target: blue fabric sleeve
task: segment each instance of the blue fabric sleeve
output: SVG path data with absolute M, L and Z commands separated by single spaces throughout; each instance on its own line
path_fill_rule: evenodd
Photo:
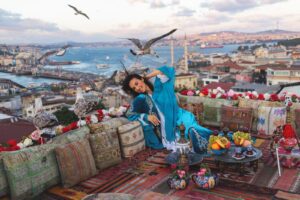
M 135 98 L 131 104 L 130 108 L 126 114 L 126 116 L 130 121 L 134 121 L 136 120 L 140 121 L 143 125 L 145 125 L 149 124 L 148 118 L 148 114 L 145 111 L 145 107 L 146 101 L 145 96 L 143 93 Z
M 170 80 L 173 79 L 174 79 L 175 75 L 175 69 L 173 67 L 163 66 L 156 69 L 160 71 L 163 73 L 163 74 L 167 76 Z

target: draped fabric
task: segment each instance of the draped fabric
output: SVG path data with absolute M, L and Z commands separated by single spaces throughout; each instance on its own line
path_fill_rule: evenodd
M 162 138 L 164 146 L 170 149 L 174 149 L 175 142 L 176 136 L 175 132 L 178 125 L 184 124 L 186 129 L 185 132 L 185 136 L 188 137 L 188 131 L 191 127 L 195 128 L 200 135 L 208 139 L 212 131 L 201 126 L 197 122 L 193 114 L 179 107 L 177 102 L 176 97 L 174 90 L 175 76 L 175 70 L 171 67 L 164 66 L 157 69 L 163 73 L 164 77 L 159 75 L 155 78 L 154 85 L 154 90 L 152 96 L 147 94 L 140 94 L 134 99 L 132 103 L 131 108 L 127 114 L 128 120 L 139 120 L 143 126 L 143 130 L 145 135 L 146 145 L 155 148 L 161 148 L 162 146 L 161 142 L 154 132 L 154 126 L 148 120 L 148 114 L 154 113 L 160 118 L 161 124 L 161 128 Z

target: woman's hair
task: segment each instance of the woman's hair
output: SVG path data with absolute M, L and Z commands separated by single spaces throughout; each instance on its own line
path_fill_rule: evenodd
M 126 76 L 124 80 L 122 85 L 122 89 L 128 94 L 133 95 L 131 96 L 135 97 L 139 95 L 139 93 L 135 92 L 132 88 L 131 89 L 129 84 L 131 80 L 135 78 L 140 80 L 144 80 L 144 83 L 153 91 L 154 88 L 151 82 L 145 78 L 144 78 L 141 76 L 137 74 L 130 74 Z

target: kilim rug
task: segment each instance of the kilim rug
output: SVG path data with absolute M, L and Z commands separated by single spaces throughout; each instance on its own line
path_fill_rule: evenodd
M 148 150 L 141 152 L 132 159 L 127 159 L 118 165 L 104 170 L 97 175 L 73 187 L 71 191 L 76 191 L 80 194 L 103 193 L 111 192 L 132 194 L 142 199 L 207 199 L 215 200 L 228 199 L 259 199 L 263 200 L 267 199 L 271 199 L 278 193 L 278 189 L 282 190 L 278 198 L 284 199 L 293 193 L 300 193 L 300 174 L 298 168 L 288 169 L 284 168 L 281 177 L 278 176 L 276 162 L 270 160 L 270 154 L 269 149 L 270 139 L 257 139 L 255 146 L 263 151 L 263 157 L 260 159 L 258 172 L 254 173 L 250 167 L 246 166 L 244 175 L 240 176 L 235 167 L 227 167 L 223 172 L 219 172 L 214 161 L 210 158 L 206 158 L 203 162 L 207 163 L 213 171 L 219 174 L 220 178 L 220 185 L 212 190 L 207 191 L 198 189 L 191 180 L 188 189 L 178 191 L 172 190 L 168 187 L 167 182 L 168 177 L 171 172 L 170 167 L 165 163 L 165 158 L 168 154 L 168 152 Z M 61 188 L 62 189 L 50 190 L 47 192 L 49 200 L 60 199 L 77 199 L 66 195 L 65 189 Z M 194 166 L 190 171 L 198 170 L 200 166 Z M 73 196 L 78 195 L 75 192 Z

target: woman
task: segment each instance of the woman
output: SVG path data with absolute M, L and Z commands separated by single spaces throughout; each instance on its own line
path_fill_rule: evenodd
M 186 130 L 185 134 L 187 138 L 189 128 L 193 127 L 200 133 L 202 137 L 208 138 L 212 131 L 198 125 L 193 114 L 180 108 L 177 103 L 174 90 L 175 74 L 174 68 L 163 66 L 149 74 L 145 77 L 135 74 L 128 75 L 123 82 L 123 90 L 134 97 L 131 107 L 127 114 L 128 120 L 139 120 L 143 127 L 146 142 L 146 146 L 156 149 L 160 149 L 164 147 L 168 149 L 176 150 L 175 147 L 175 143 L 176 135 L 175 137 L 176 126 L 184 123 Z M 149 81 L 152 77 L 156 77 L 153 85 Z

